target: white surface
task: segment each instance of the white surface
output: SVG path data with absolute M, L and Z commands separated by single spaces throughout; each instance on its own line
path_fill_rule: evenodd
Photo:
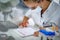
M 7 33 L 8 36 L 11 36 L 15 38 L 15 40 L 40 40 L 40 37 L 42 36 L 37 37 L 33 36 L 22 37 L 22 34 L 21 33 L 16 30 L 18 29 L 10 29 Z M 34 29 L 37 27 L 33 28 Z
M 36 30 L 34 30 L 34 29 L 30 27 L 25 27 L 27 28 L 18 28 L 17 31 L 21 34 L 23 34 L 20 36 L 28 36 L 33 35 Z
M 29 25 L 34 26 L 35 24 L 32 18 L 31 18 L 27 21 L 29 22 L 28 27 Z

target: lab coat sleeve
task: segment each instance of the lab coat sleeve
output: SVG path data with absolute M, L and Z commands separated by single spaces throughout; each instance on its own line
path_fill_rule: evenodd
M 58 27 L 59 29 L 60 27 L 60 17 L 58 16 L 56 17 L 55 17 L 49 22 L 51 22 L 55 23 Z
M 58 30 L 60 34 L 60 18 L 56 18 L 58 19 L 56 19 L 50 21 L 54 23 L 58 26 Z
M 26 13 L 25 16 L 29 18 L 31 17 L 32 11 L 30 8 Z

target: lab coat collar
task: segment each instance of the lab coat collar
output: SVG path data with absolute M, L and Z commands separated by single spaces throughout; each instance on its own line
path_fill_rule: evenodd
M 56 3 L 53 1 L 52 1 L 47 9 L 43 14 L 42 16 L 44 17 L 48 15 L 50 15 L 50 17 L 53 13 L 53 11 L 54 13 L 57 7 Z
M 42 9 L 40 6 L 36 6 L 38 7 L 32 10 L 31 8 L 32 11 L 37 12 L 41 11 Z

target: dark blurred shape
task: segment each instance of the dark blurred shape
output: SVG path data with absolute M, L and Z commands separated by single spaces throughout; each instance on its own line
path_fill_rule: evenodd
M 60 4 L 60 0 L 59 0 L 59 4 Z
M 16 40 L 11 36 L 10 36 L 5 40 Z
M 5 34 L 0 34 L 0 40 L 6 40 L 8 36 Z
M 6 21 L 0 21 L 0 31 L 5 32 L 9 30 L 7 29 L 14 29 L 19 27 L 15 24 L 9 21 L 4 22 Z
M 8 36 L 5 34 L 0 34 L 0 40 L 15 40 L 12 36 Z
M 1 23 L 0 21 L 0 31 L 3 31 L 4 32 L 8 30 L 9 29 L 2 24 Z
M 18 3 L 19 7 L 24 8 L 28 8 L 23 2 L 23 0 L 20 0 L 20 1 L 19 5 Z

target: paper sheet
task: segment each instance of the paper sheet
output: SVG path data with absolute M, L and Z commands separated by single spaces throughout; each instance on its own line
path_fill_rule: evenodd
M 26 36 L 33 35 L 36 30 L 30 27 L 25 27 L 27 28 L 18 28 L 17 31 L 21 34 L 23 35 L 21 36 Z

